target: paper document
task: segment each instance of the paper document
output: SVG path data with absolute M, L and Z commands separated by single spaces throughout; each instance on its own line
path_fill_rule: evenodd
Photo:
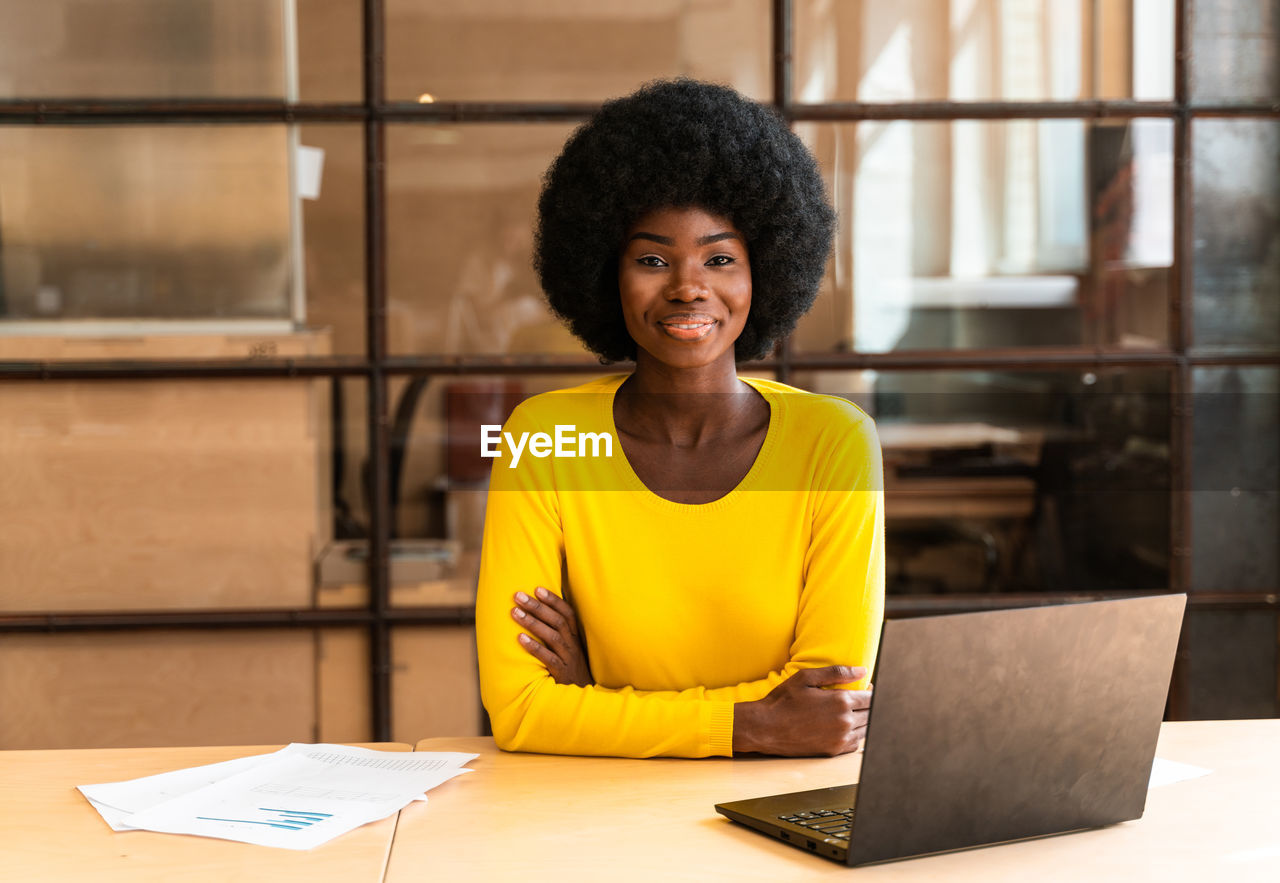
M 123 782 L 78 786 L 81 792 L 100 813 L 114 831 L 136 829 L 127 822 L 131 815 L 221 780 L 251 767 L 273 756 L 272 754 L 263 754 L 159 774 Z
M 1154 758 L 1148 789 L 1206 775 L 1212 772 L 1211 770 L 1188 764 L 1158 758 Z
M 140 829 L 207 836 L 292 849 L 310 849 L 359 826 L 389 816 L 439 784 L 467 771 L 463 765 L 478 755 L 446 752 L 384 752 L 339 745 L 294 743 L 277 752 L 123 782 L 79 787 L 114 830 Z

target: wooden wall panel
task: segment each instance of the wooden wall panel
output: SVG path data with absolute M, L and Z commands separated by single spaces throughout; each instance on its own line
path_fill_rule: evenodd
M 48 635 L 11 635 L 0 637 L 0 749 L 26 749 L 251 744 L 315 741 L 317 697 L 315 635 L 303 630 L 272 631 L 136 632 Z
M 479 735 L 480 729 L 480 706 L 474 630 L 467 626 L 398 627 L 393 633 L 392 720 L 392 739 L 412 743 L 420 739 L 437 736 Z
M 317 641 L 318 740 L 324 742 L 360 742 L 372 740 L 372 719 L 369 668 L 370 664 L 367 631 L 360 629 L 329 629 L 319 632 Z
M 320 380 L 190 380 L 12 382 L 0 389 L 0 524 L 0 610 L 15 612 L 197 608 L 305 607 L 311 605 L 313 560 L 330 536 L 328 386 Z M 152 343 L 80 342 L 82 356 L 153 357 L 174 347 L 173 336 Z M 0 357 L 34 355 L 30 339 L 0 339 Z M 194 336 L 192 349 L 233 355 L 236 349 Z M 47 344 L 59 355 L 72 340 Z M 271 340 L 254 337 L 252 346 L 267 346 Z

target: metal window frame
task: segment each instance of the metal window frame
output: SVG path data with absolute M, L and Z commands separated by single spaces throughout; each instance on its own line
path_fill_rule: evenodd
M 471 608 L 403 608 L 390 605 L 389 378 L 397 376 L 594 373 L 601 366 L 585 357 L 392 355 L 387 345 L 386 202 L 386 128 L 389 123 L 449 123 L 582 121 L 600 106 L 591 102 L 439 102 L 427 105 L 387 100 L 385 93 L 385 14 L 382 0 L 362 0 L 363 101 L 357 103 L 167 100 L 0 100 L 0 125 L 267 124 L 360 123 L 364 140 L 365 356 L 280 359 L 163 361 L 0 362 L 0 382 L 114 379 L 361 378 L 368 385 L 366 423 L 371 469 L 369 596 L 367 607 L 341 610 L 313 609 L 0 614 L 0 634 L 167 629 L 362 628 L 368 633 L 372 738 L 390 740 L 392 631 L 395 626 L 469 624 L 475 620 Z M 1188 591 L 1193 610 L 1280 610 L 1275 586 L 1227 593 L 1191 591 L 1191 529 L 1188 497 L 1191 471 L 1191 414 L 1175 400 L 1191 390 L 1196 366 L 1280 366 L 1280 353 L 1260 350 L 1208 355 L 1191 349 L 1192 215 L 1191 124 L 1196 118 L 1280 119 L 1280 102 L 1191 104 L 1189 28 L 1192 0 L 1178 0 L 1175 12 L 1174 100 L 1168 101 L 832 103 L 804 105 L 793 101 L 793 5 L 791 0 L 771 0 L 773 105 L 790 121 L 1078 119 L 1169 118 L 1174 126 L 1174 253 L 1169 298 L 1168 347 L 1147 353 L 1085 348 L 797 353 L 786 339 L 770 359 L 751 365 L 787 380 L 796 370 L 1038 370 L 1140 367 L 1166 370 L 1171 378 L 1171 571 L 1167 591 Z M 1089 592 L 890 597 L 886 608 L 892 617 L 1053 603 L 1146 593 Z M 1171 689 L 1170 717 L 1186 716 L 1190 658 L 1183 640 Z

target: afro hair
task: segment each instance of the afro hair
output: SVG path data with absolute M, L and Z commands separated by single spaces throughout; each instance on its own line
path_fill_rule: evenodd
M 763 358 L 813 304 L 824 270 L 836 222 L 815 160 L 778 114 L 726 87 L 682 78 L 649 83 L 630 96 L 606 102 L 595 116 L 576 130 L 547 172 L 538 205 L 534 265 L 551 308 L 585 344 L 605 362 L 635 359 L 636 346 L 625 328 L 618 289 L 617 264 L 627 231 L 643 216 L 656 209 L 696 207 L 728 219 L 745 237 L 752 273 L 752 302 L 746 325 L 734 346 L 737 361 Z

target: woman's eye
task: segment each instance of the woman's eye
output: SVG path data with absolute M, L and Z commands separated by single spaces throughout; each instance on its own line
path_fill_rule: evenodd
M 735 259 L 731 256 L 727 255 L 716 255 L 706 262 L 708 266 L 725 266 L 734 263 Z
M 647 267 L 660 267 L 665 266 L 665 262 L 659 257 L 652 255 L 647 255 L 637 259 L 637 263 Z

